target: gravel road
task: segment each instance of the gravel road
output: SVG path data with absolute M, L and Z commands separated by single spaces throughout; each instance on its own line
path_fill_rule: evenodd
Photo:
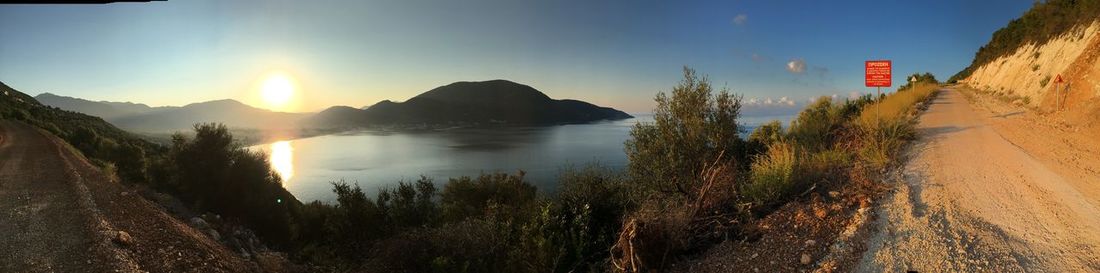
M 972 96 L 970 100 L 959 91 L 945 88 L 922 116 L 917 129 L 921 139 L 910 149 L 908 162 L 896 181 L 896 191 L 880 201 L 876 208 L 877 220 L 872 224 L 875 234 L 869 241 L 858 272 L 902 272 L 909 270 L 924 272 L 1100 272 L 1100 174 L 1091 170 L 1091 162 L 1100 162 L 1100 155 L 1067 148 L 1077 146 L 1099 147 L 1095 138 L 1067 146 L 1072 138 L 1035 122 L 1034 114 L 1002 105 L 987 106 L 993 102 Z
M 115 182 L 54 136 L 19 122 L 0 120 L 0 272 L 253 272 L 262 270 L 256 264 L 243 259 L 219 244 L 167 214 L 126 187 Z

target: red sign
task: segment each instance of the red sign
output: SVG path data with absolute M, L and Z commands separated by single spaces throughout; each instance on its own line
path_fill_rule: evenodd
M 873 60 L 865 62 L 865 85 L 868 87 L 890 87 L 892 82 L 891 83 L 892 64 L 890 60 Z
M 1063 78 L 1062 78 L 1059 73 L 1055 78 L 1054 83 L 1059 84 L 1064 82 Z

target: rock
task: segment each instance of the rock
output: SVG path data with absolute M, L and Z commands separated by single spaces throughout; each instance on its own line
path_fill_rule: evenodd
M 806 265 L 810 264 L 812 262 L 811 257 L 807 254 L 803 253 L 800 260 L 801 264 Z
M 209 228 L 209 224 L 206 221 L 199 217 L 192 217 L 190 220 L 190 224 L 195 227 L 201 229 L 205 229 Z
M 128 246 L 132 244 L 133 243 L 133 239 L 127 232 L 123 231 L 117 231 L 115 237 L 114 235 L 113 241 L 118 244 L 124 246 Z
M 221 241 L 221 237 L 219 233 L 215 230 L 213 229 L 209 229 L 207 230 L 206 231 L 207 235 L 216 241 Z
M 837 191 L 830 191 L 829 190 L 828 195 L 833 198 L 837 198 L 839 196 L 839 192 Z
M 809 240 L 805 241 L 805 245 L 808 246 L 814 246 L 816 243 L 816 241 L 811 239 L 812 240 Z

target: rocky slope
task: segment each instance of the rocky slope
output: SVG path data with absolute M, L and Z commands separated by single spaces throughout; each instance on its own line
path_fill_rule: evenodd
M 1055 85 L 1055 80 L 1059 74 L 1068 84 L 1069 92 L 1065 99 L 1067 109 L 1089 104 L 1089 100 L 1100 97 L 1100 64 L 1097 57 L 1100 53 L 1100 20 L 1089 24 L 1081 24 L 1071 30 L 1044 43 L 1028 43 L 1016 49 L 1014 54 L 1000 57 L 974 70 L 970 76 L 960 81 L 973 87 L 985 90 L 999 92 L 1026 98 L 1029 105 L 1046 109 L 1054 109 L 1060 99 L 1056 90 L 1063 91 L 1066 85 Z

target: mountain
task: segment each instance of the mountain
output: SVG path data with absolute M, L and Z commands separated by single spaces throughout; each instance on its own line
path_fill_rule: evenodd
M 436 88 L 416 96 L 404 102 L 383 101 L 363 109 L 347 107 L 332 107 L 306 120 L 307 126 L 326 127 L 350 127 L 372 125 L 419 124 L 452 125 L 492 124 L 515 125 L 540 125 L 578 123 L 631 118 L 627 113 L 611 108 L 598 106 L 578 100 L 556 100 L 529 86 L 505 80 L 493 80 L 478 82 L 458 82 Z
M 123 129 L 141 132 L 169 132 L 181 130 L 189 130 L 195 123 L 208 122 L 221 122 L 232 128 L 271 129 L 294 129 L 298 121 L 309 114 L 275 112 L 249 106 L 234 100 L 221 100 L 190 104 L 180 107 L 171 106 L 159 107 L 151 107 L 145 104 L 126 102 L 93 101 L 47 93 L 43 93 L 34 98 L 43 104 L 66 110 L 99 117 Z
M 20 120 L 71 141 L 79 135 L 73 133 L 82 128 L 94 131 L 97 136 L 111 139 L 117 144 L 127 143 L 147 149 L 156 149 L 156 145 L 143 139 L 139 136 L 122 130 L 98 117 L 74 111 L 69 111 L 45 104 L 0 82 L 0 119 L 7 119 Z
M 112 123 L 122 128 L 135 131 L 152 132 L 163 132 L 190 129 L 195 123 L 208 122 L 217 122 L 222 123 L 231 128 L 270 129 L 293 129 L 301 118 L 308 116 L 308 114 L 298 113 L 275 112 L 250 106 L 234 100 L 228 99 L 189 104 L 181 107 L 173 107 L 109 119 Z
M 100 101 L 98 102 L 83 99 L 57 95 L 50 93 L 44 93 L 33 97 L 38 101 L 43 104 L 52 106 L 66 110 L 78 112 L 107 119 L 148 112 L 155 109 L 144 104 Z

